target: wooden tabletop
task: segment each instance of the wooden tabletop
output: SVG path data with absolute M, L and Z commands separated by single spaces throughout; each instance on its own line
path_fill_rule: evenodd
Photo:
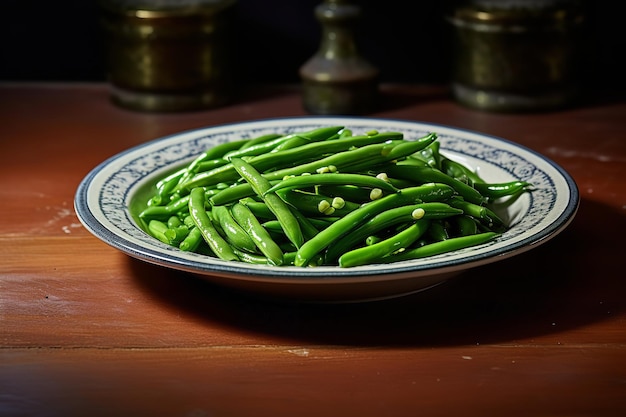
M 133 259 L 96 238 L 83 227 L 74 213 L 73 200 L 78 184 L 90 170 L 105 159 L 140 143 L 184 130 L 226 123 L 273 117 L 304 115 L 297 86 L 258 89 L 219 109 L 175 114 L 137 113 L 110 104 L 107 84 L 0 84 L 0 416 L 257 416 L 626 416 L 626 280 L 623 267 L 626 245 L 626 102 L 600 99 L 567 110 L 534 114 L 492 114 L 463 108 L 449 99 L 445 90 L 439 87 L 388 85 L 376 116 L 445 124 L 510 139 L 545 155 L 567 170 L 578 184 L 582 200 L 578 214 L 570 226 L 556 238 L 520 256 L 472 269 L 433 289 L 408 297 L 362 304 L 312 304 L 280 303 L 242 295 L 191 276 Z

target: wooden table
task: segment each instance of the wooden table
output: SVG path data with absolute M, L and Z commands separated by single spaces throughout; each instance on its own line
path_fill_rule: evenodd
M 405 298 L 364 304 L 322 305 L 280 303 L 247 297 L 186 275 L 135 260 L 100 241 L 82 227 L 73 210 L 73 196 L 80 181 L 99 162 L 134 145 L 182 130 L 260 118 L 303 115 L 298 87 L 284 86 L 255 90 L 222 109 L 176 114 L 144 114 L 118 108 L 109 103 L 107 84 L 5 84 L 0 87 L 0 413 L 4 416 L 350 416 L 626 416 L 626 280 L 624 271 L 626 224 L 626 103 L 604 99 L 565 111 L 535 114 L 488 114 L 464 108 L 451 101 L 442 87 L 385 85 L 383 105 L 373 116 L 442 123 L 511 139 L 550 157 L 576 179 L 582 198 L 579 213 L 569 228 L 553 240 L 518 257 L 468 271 L 434 289 Z

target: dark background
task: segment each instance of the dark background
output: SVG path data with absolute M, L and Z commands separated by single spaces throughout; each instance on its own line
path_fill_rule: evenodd
M 97 0 L 4 0 L 0 9 L 0 81 L 102 81 L 106 79 L 100 28 L 98 23 L 99 11 Z M 444 17 L 451 1 L 393 0 L 361 0 L 362 14 L 356 35 L 360 53 L 380 69 L 382 82 L 443 83 L 447 82 L 450 51 L 447 24 Z M 238 76 L 242 83 L 290 83 L 299 81 L 298 69 L 318 48 L 321 28 L 312 11 L 322 0 L 239 0 L 237 7 L 237 50 Z M 587 17 L 585 55 L 584 82 L 593 89 L 624 90 L 626 39 L 622 1 L 590 0 L 585 3 Z

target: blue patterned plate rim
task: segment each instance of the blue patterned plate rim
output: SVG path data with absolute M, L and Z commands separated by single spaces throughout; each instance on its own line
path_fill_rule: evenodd
M 579 193 L 576 183 L 565 170 L 543 155 L 506 139 L 441 124 L 382 118 L 326 116 L 272 118 L 211 126 L 182 132 L 156 139 L 128 149 L 104 161 L 87 174 L 77 188 L 74 205 L 79 221 L 97 238 L 132 257 L 151 263 L 200 275 L 216 275 L 230 279 L 292 283 L 323 282 L 334 283 L 353 283 L 424 277 L 431 275 L 452 273 L 504 259 L 527 251 L 553 238 L 571 223 L 579 207 Z M 139 188 L 177 166 L 183 166 L 207 148 L 223 142 L 274 132 L 283 133 L 308 130 L 327 125 L 342 125 L 357 133 L 371 130 L 404 132 L 406 138 L 417 138 L 429 132 L 437 132 L 441 145 L 441 151 L 449 157 L 469 164 L 488 180 L 495 182 L 517 179 L 534 183 L 535 189 L 511 205 L 506 214 L 512 223 L 511 228 L 495 241 L 479 246 L 419 260 L 351 268 L 329 267 L 277 267 L 253 265 L 241 262 L 227 262 L 203 255 L 184 252 L 160 242 L 146 234 L 131 217 L 128 205 Z

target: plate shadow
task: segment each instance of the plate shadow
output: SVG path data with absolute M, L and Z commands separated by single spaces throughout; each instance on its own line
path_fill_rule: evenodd
M 128 257 L 136 282 L 153 297 L 197 319 L 224 326 L 279 338 L 286 342 L 363 346 L 451 346 L 473 344 L 499 343 L 563 331 L 603 320 L 626 309 L 626 283 L 616 265 L 626 246 L 620 235 L 609 230 L 626 230 L 626 219 L 624 215 L 596 202 L 583 200 L 576 218 L 565 231 L 542 245 L 512 258 L 471 269 L 433 288 L 408 296 L 373 302 L 337 304 L 298 303 L 265 299 L 215 285 L 198 277 L 156 266 Z M 590 244 L 596 258 L 589 262 Z

